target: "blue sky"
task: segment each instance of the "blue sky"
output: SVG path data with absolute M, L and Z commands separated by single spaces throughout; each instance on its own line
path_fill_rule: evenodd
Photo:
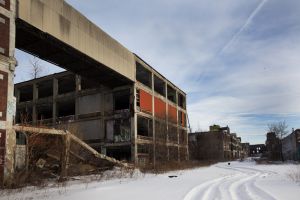
M 230 125 L 231 131 L 241 135 L 243 142 L 264 143 L 268 124 L 285 119 L 290 128 L 300 128 L 300 19 L 300 0 L 228 0 L 224 1 L 210 0 L 154 0 L 150 1 L 132 0 L 123 1 L 111 0 L 98 1 L 94 0 L 66 0 L 92 21 L 130 50 L 137 54 L 187 93 L 189 118 L 193 130 L 207 130 L 210 124 Z M 17 51 L 16 56 L 19 62 L 16 74 L 16 82 L 27 80 L 30 55 Z M 44 74 L 56 72 L 60 68 L 55 68 L 46 63 L 42 63 L 45 68 Z

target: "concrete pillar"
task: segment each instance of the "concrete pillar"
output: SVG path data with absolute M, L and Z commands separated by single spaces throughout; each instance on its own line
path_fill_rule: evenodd
M 56 101 L 58 93 L 58 82 L 57 78 L 53 78 L 53 100 L 52 98 L 53 102 L 52 107 L 53 125 L 57 124 L 56 123 L 57 113 L 57 103 Z
M 81 90 L 81 76 L 77 75 L 75 75 L 76 90 L 75 93 L 75 117 L 76 121 L 78 119 L 79 111 L 79 101 L 78 97 L 79 93 Z
M 0 2 L 0 69 L 0 185 L 9 185 L 13 183 L 14 167 L 14 153 L 16 142 L 16 138 L 15 133 L 12 127 L 15 114 L 16 110 L 16 100 L 14 96 L 14 84 L 13 82 L 15 66 L 16 66 L 16 61 L 14 57 L 15 47 L 15 7 L 16 3 L 15 0 L 5 0 Z
M 35 81 L 32 87 L 33 87 L 33 99 L 32 103 L 33 101 L 32 112 L 32 119 L 33 125 L 37 125 L 37 119 L 38 121 L 37 117 L 38 119 L 37 114 L 37 104 L 38 94 L 38 90 L 36 82 Z
M 152 129 L 153 145 L 153 166 L 155 169 L 156 163 L 156 144 L 155 139 L 156 141 L 155 125 L 155 112 L 154 114 L 155 105 L 154 100 L 155 102 L 154 89 L 154 75 L 152 71 Z
M 131 161 L 135 163 L 136 166 L 138 164 L 137 153 L 137 124 L 136 103 L 136 86 L 135 82 L 132 88 L 131 87 L 131 92 L 130 92 L 133 97 L 133 111 L 134 113 L 132 118 L 131 116 Z

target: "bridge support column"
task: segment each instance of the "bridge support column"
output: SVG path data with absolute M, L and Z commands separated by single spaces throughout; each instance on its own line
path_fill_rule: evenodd
M 0 71 L 0 186 L 6 185 L 7 187 L 13 183 L 14 165 L 14 151 L 16 143 L 16 137 L 15 132 L 13 129 L 13 123 L 15 114 L 16 106 L 16 101 L 13 93 L 14 89 L 14 84 L 13 80 L 14 76 L 14 71 L 16 64 L 14 56 L 15 48 L 15 22 L 16 0 L 2 0 L 0 3 Z

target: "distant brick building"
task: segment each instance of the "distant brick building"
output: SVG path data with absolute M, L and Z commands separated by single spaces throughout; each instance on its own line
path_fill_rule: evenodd
M 268 159 L 271 160 L 275 161 L 277 160 L 281 160 L 281 142 L 279 138 L 278 138 L 274 132 L 271 132 L 267 133 L 267 138 L 266 142 L 267 154 Z
M 217 125 L 212 125 L 214 126 L 210 126 L 210 130 L 206 132 L 197 132 L 189 134 L 189 147 L 190 159 L 201 160 L 213 160 L 222 161 L 236 159 L 240 158 L 242 154 L 241 138 L 237 137 L 235 133 L 231 134 L 229 127 L 221 127 Z

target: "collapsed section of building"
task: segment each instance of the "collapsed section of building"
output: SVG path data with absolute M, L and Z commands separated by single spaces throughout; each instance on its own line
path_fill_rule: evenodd
M 206 132 L 197 132 L 189 134 L 189 147 L 190 159 L 201 160 L 224 161 L 237 159 L 247 157 L 249 153 L 249 143 L 241 143 L 241 138 L 237 137 L 237 133 L 230 133 L 230 127 L 221 127 L 218 125 L 214 125 L 210 126 L 210 130 Z

